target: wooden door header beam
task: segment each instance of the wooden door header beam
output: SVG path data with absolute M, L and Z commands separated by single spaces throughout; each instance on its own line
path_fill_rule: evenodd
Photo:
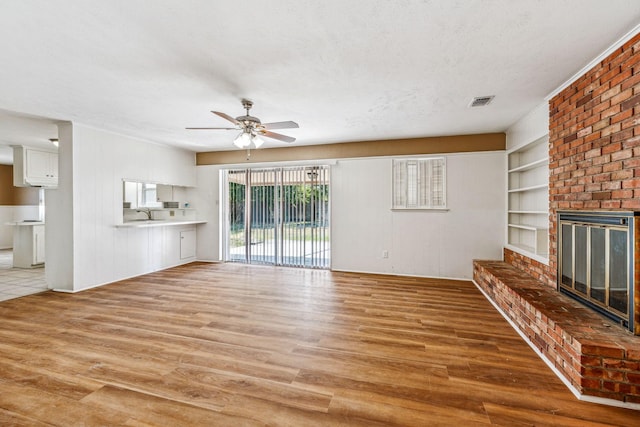
M 217 165 L 251 163 L 316 160 L 394 156 L 424 155 L 469 152 L 492 151 L 506 150 L 506 136 L 503 132 L 482 134 L 385 140 L 379 140 L 330 144 L 299 146 L 251 150 L 251 158 L 247 160 L 245 150 L 202 152 L 196 154 L 196 165 Z

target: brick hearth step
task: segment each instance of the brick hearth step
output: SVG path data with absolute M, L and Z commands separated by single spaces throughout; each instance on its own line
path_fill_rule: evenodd
M 588 309 L 577 302 L 510 265 L 501 261 L 485 261 L 475 260 L 474 265 L 474 281 L 484 292 L 517 327 L 557 371 L 571 387 L 576 394 L 582 397 L 591 396 L 638 404 L 640 403 L 640 337 L 633 335 L 625 329 Z

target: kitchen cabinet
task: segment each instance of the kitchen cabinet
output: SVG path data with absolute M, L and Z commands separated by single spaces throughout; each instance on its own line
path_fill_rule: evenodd
M 57 152 L 36 148 L 21 146 L 14 146 L 14 186 L 21 187 L 33 186 L 44 187 L 57 187 L 58 181 L 58 156 Z
M 45 225 L 37 225 L 33 227 L 33 248 L 32 265 L 39 265 L 45 263 Z
M 162 228 L 162 262 L 160 268 L 167 268 L 186 263 L 195 260 L 196 252 L 196 225 L 192 224 L 185 224 L 181 225 L 173 225 L 157 227 L 155 226 L 147 227 L 151 230 L 158 228 Z M 161 223 L 164 221 L 156 221 L 155 222 Z
M 157 200 L 158 202 L 173 201 L 173 186 L 169 185 L 157 184 L 156 188 Z
M 14 224 L 13 247 L 13 266 L 19 268 L 29 268 L 42 267 L 45 262 L 45 225 L 41 222 L 24 222 Z
M 196 255 L 196 233 L 195 228 L 191 230 L 181 231 L 180 234 L 180 259 L 183 260 L 189 258 L 194 258 Z

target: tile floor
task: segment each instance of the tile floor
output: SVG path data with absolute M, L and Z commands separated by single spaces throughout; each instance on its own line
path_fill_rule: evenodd
M 11 249 L 4 249 L 0 251 L 0 301 L 11 299 L 40 292 L 47 290 L 44 274 L 44 268 L 26 269 L 12 268 L 13 258 L 13 253 Z

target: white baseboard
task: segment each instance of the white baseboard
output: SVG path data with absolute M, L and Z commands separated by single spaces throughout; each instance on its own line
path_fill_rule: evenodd
M 330 268 L 330 271 L 349 273 L 364 274 L 368 274 L 390 276 L 409 277 L 416 278 L 431 279 L 450 280 L 469 281 L 473 280 L 470 278 L 458 278 L 452 277 L 430 276 L 418 275 L 397 273 L 393 272 L 380 272 L 364 271 L 354 270 L 338 269 Z

